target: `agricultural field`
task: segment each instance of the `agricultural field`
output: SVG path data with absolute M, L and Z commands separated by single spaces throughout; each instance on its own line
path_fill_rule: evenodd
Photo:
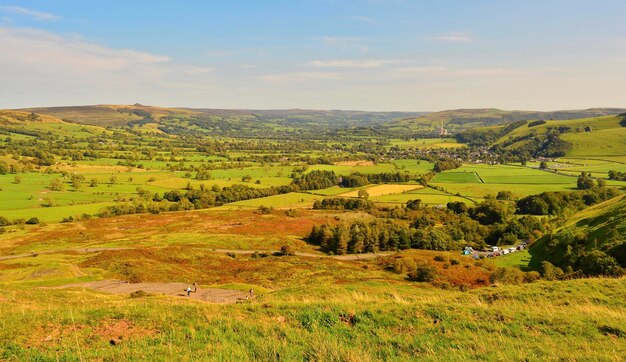
M 315 201 L 320 199 L 323 197 L 305 193 L 289 193 L 287 194 L 271 196 L 249 200 L 235 202 L 222 206 L 216 207 L 216 209 L 227 210 L 250 209 L 257 209 L 262 206 L 278 209 L 310 209 Z
M 0 312 L 4 317 L 0 337 L 0 359 L 160 359 L 183 355 L 199 359 L 422 360 L 461 359 L 550 359 L 557 356 L 553 344 L 562 343 L 564 330 L 571 349 L 558 358 L 575 358 L 594 347 L 589 359 L 608 359 L 626 348 L 613 340 L 623 337 L 622 316 L 608 311 L 626 309 L 619 298 L 607 297 L 605 287 L 620 296 L 625 288 L 624 279 L 551 280 L 542 274 L 540 253 L 524 251 L 489 260 L 460 255 L 465 245 L 483 249 L 487 244 L 512 245 L 523 240 L 539 240 L 574 223 L 561 224 L 569 215 L 593 217 L 613 199 L 586 212 L 579 204 L 565 205 L 561 215 L 513 215 L 515 200 L 547 191 L 577 192 L 577 176 L 583 171 L 606 179 L 609 170 L 625 170 L 626 158 L 620 155 L 572 156 L 547 163 L 555 172 L 538 169 L 540 160 L 529 160 L 526 167 L 512 162 L 494 163 L 492 153 L 475 163 L 472 147 L 449 139 L 418 138 L 407 142 L 385 133 L 322 132 L 308 113 L 302 126 L 285 119 L 273 120 L 266 114 L 227 114 L 231 129 L 216 127 L 226 120 L 194 111 L 140 107 L 129 113 L 119 106 L 96 106 L 85 110 L 94 117 L 81 116 L 75 108 L 55 109 L 53 113 L 85 122 L 72 124 L 51 116 L 6 112 L 0 140 L 0 285 Z M 463 159 L 447 171 L 434 172 L 436 162 Z M 511 191 L 511 200 L 484 202 L 501 191 Z M 596 192 L 591 199 L 597 203 L 617 194 Z M 572 307 L 596 312 L 569 318 Z M 131 125 L 145 112 L 151 113 L 151 121 Z M 485 343 L 511 345 L 503 349 L 482 348 Z M 185 295 L 187 286 L 197 282 L 199 291 Z M 324 230 L 325 243 L 317 242 L 315 230 Z M 607 181 L 608 188 L 619 189 L 625 182 Z M 497 224 L 484 216 L 501 216 Z M 487 204 L 487 211 L 472 213 Z M 523 337 L 524 349 L 515 343 Z M 546 306 L 537 312 L 536 302 Z M 568 307 L 559 301 L 568 297 Z
M 443 172 L 436 175 L 432 181 L 432 185 L 443 188 L 449 194 L 457 194 L 471 198 L 482 198 L 488 195 L 494 196 L 500 191 L 511 191 L 517 198 L 549 191 L 560 191 L 576 189 L 576 175 L 567 176 L 528 167 L 505 165 L 465 165 L 457 169 Z
M 557 170 L 559 173 L 568 174 L 576 176 L 583 172 L 589 172 L 595 177 L 607 178 L 610 170 L 622 172 L 626 172 L 626 164 L 623 159 L 619 157 L 605 157 L 597 158 L 593 157 L 575 158 L 563 158 L 557 159 L 554 163 L 550 163 L 550 168 Z
M 466 145 L 458 143 L 454 138 L 430 138 L 426 139 L 400 140 L 390 140 L 390 147 L 396 147 L 400 149 L 419 148 L 449 148 L 466 147 Z
M 101 7 L 86 1 L 0 1 L 0 62 L 3 83 L 0 99 L 0 362 L 166 361 L 437 362 L 485 361 L 562 362 L 626 362 L 626 107 L 624 103 L 626 11 L 625 1 L 534 1 L 528 11 L 517 2 L 443 1 L 320 0 L 290 1 L 112 1 Z
M 386 184 L 384 185 L 379 185 L 366 187 L 359 190 L 366 190 L 370 197 L 373 197 L 394 194 L 417 190 L 423 188 L 423 185 L 409 184 L 402 184 L 398 185 L 390 184 Z M 358 197 L 358 190 L 353 191 L 336 195 L 342 197 Z

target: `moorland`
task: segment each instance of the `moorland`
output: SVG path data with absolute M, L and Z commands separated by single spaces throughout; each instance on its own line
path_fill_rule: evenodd
M 271 360 L 620 360 L 626 353 L 626 239 L 626 109 L 599 109 L 552 112 L 481 110 L 456 110 L 429 113 L 288 110 L 265 111 L 164 108 L 132 104 L 0 110 L 0 360 L 168 359 Z M 182 286 L 197 283 L 201 291 L 232 290 L 231 300 L 187 298 Z M 119 294 L 95 288 L 93 282 L 124 281 L 130 286 Z M 126 292 L 146 283 L 160 288 Z M 175 285 L 181 295 L 163 295 Z

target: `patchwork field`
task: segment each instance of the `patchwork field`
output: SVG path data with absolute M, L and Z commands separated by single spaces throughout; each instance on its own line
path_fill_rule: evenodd
M 389 145 L 402 149 L 406 149 L 413 148 L 417 149 L 424 148 L 453 148 L 466 147 L 466 145 L 458 143 L 454 138 L 424 138 L 426 139 L 402 140 L 391 140 Z
M 409 191 L 417 190 L 423 188 L 423 185 L 409 184 L 387 184 L 383 185 L 379 185 L 362 188 L 362 190 L 366 190 L 370 197 L 374 197 L 378 196 L 402 193 Z M 354 190 L 349 192 L 336 195 L 342 197 L 358 197 L 358 190 Z
M 315 201 L 320 199 L 323 197 L 305 193 L 288 193 L 290 194 L 285 194 L 266 197 L 230 203 L 226 205 L 217 207 L 214 209 L 221 210 L 231 210 L 257 208 L 262 206 L 271 207 L 278 209 L 288 209 L 295 208 L 293 209 L 311 208 L 314 202 Z

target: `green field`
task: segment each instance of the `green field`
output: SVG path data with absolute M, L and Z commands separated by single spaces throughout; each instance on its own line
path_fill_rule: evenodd
M 582 239 L 597 268 L 614 262 L 602 253 L 617 245 L 623 232 L 623 202 L 605 188 L 593 187 L 582 201 L 565 204 L 558 214 L 533 216 L 513 214 L 515 199 L 548 191 L 574 191 L 581 171 L 606 179 L 609 170 L 626 171 L 626 158 L 615 117 L 568 121 L 550 121 L 536 131 L 564 124 L 579 127 L 592 123 L 593 132 L 565 132 L 562 137 L 574 144 L 568 157 L 546 160 L 550 170 L 539 170 L 541 159 L 527 160 L 527 167 L 513 157 L 439 138 L 402 139 L 408 130 L 437 129 L 440 116 L 468 118 L 445 126 L 459 131 L 486 123 L 472 115 L 503 117 L 511 114 L 497 110 L 440 112 L 413 126 L 413 114 L 384 126 L 378 114 L 323 111 L 222 111 L 218 113 L 137 106 L 91 106 L 83 108 L 63 107 L 49 111 L 77 122 L 69 123 L 53 117 L 13 111 L 0 111 L 0 223 L 0 341 L 0 360 L 304 360 L 308 361 L 441 360 L 616 360 L 626 353 L 625 278 L 580 279 L 564 257 L 579 249 L 552 245 L 552 235 Z M 458 254 L 464 246 L 514 245 L 528 239 L 532 249 L 492 259 L 476 260 Z M 459 168 L 433 174 L 434 162 L 466 160 Z M 542 268 L 547 257 L 558 265 L 563 276 L 554 278 Z M 341 196 L 325 210 L 312 209 L 314 201 Z M 198 282 L 202 294 L 185 297 L 182 286 Z M 511 191 L 513 200 L 483 202 L 501 191 Z M 342 188 L 339 177 L 362 173 L 351 180 L 359 187 Z M 534 131 L 520 126 L 510 134 L 519 136 Z M 94 285 L 122 285 L 123 293 Z M 588 275 L 622 275 L 618 265 L 609 274 L 593 273 Z M 608 181 L 607 186 L 619 188 L 626 182 Z M 592 239 L 607 241 L 601 252 Z M 485 130 L 501 130 L 496 119 Z M 582 211 L 584 205 L 614 198 Z M 493 165 L 497 155 L 510 163 Z M 421 199 L 421 208 L 406 202 Z
M 400 140 L 391 140 L 390 145 L 401 149 L 418 148 L 428 149 L 429 148 L 446 148 L 465 147 L 465 145 L 457 143 L 454 138 L 428 138 L 426 139 Z
M 440 182 L 461 183 L 482 183 L 482 182 L 476 172 L 467 171 L 459 172 L 451 171 L 447 171 L 449 172 L 438 173 L 432 182 Z

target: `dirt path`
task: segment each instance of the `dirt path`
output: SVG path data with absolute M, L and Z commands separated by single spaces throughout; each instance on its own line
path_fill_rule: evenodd
M 335 255 L 316 254 L 312 253 L 300 252 L 294 252 L 295 256 L 307 257 L 320 258 L 332 258 L 340 260 L 344 260 L 348 261 L 353 260 L 363 260 L 374 259 L 378 257 L 385 256 L 393 254 L 393 252 L 367 253 L 357 254 Z M 250 250 L 223 249 L 214 249 L 210 251 L 221 253 L 230 253 L 239 255 L 252 254 L 255 252 L 262 252 L 271 254 L 280 252 L 278 251 Z
M 100 281 L 70 284 L 57 287 L 53 289 L 61 289 L 75 287 L 87 288 L 108 293 L 128 295 L 132 293 L 140 290 L 147 293 L 158 294 L 187 298 L 186 288 L 189 285 L 181 283 L 128 283 L 124 281 L 116 280 L 104 280 Z M 248 294 L 240 291 L 212 288 L 198 288 L 198 292 L 192 292 L 189 298 L 213 303 L 234 303 L 240 300 L 245 300 Z
M 4 256 L 0 256 L 0 261 L 5 260 L 30 257 L 35 257 L 42 254 L 48 254 L 66 252 L 90 253 L 104 251 L 134 250 L 139 248 L 123 247 L 112 247 L 108 248 L 104 247 L 99 248 L 94 247 L 90 248 L 78 248 L 66 249 L 48 250 L 29 253 L 10 255 Z M 374 259 L 381 256 L 385 256 L 393 254 L 393 252 L 367 253 L 358 254 L 336 255 L 330 255 L 301 252 L 295 252 L 295 256 L 319 258 L 331 258 L 348 261 L 353 260 L 363 260 Z M 207 249 L 207 251 L 218 253 L 243 255 L 256 253 L 255 252 L 272 254 L 280 252 L 277 250 L 252 250 L 230 249 Z

